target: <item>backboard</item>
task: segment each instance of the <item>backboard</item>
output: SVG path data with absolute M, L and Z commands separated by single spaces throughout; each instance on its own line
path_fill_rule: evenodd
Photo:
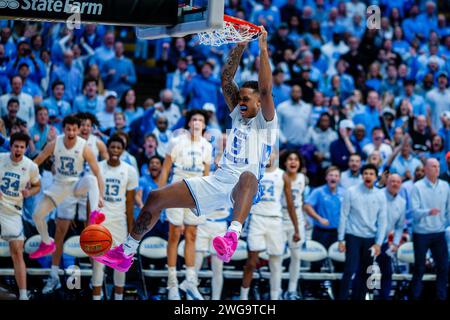
M 176 24 L 171 26 L 136 26 L 136 34 L 138 38 L 145 39 L 155 39 L 167 37 L 182 37 L 189 34 L 215 30 L 223 28 L 224 20 L 224 0 L 179 0 L 178 9 L 178 19 Z
M 179 0 L 0 0 L 0 18 L 4 19 L 59 22 L 65 22 L 69 25 L 72 22 L 80 24 L 89 23 L 98 23 L 116 25 L 136 26 L 137 25 L 160 25 L 164 26 L 176 24 L 178 20 L 178 5 Z

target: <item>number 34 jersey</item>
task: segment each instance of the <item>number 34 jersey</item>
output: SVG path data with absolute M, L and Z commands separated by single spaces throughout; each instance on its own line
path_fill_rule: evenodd
M 252 207 L 251 212 L 252 214 L 257 215 L 277 217 L 282 217 L 282 209 L 281 200 L 284 193 L 284 182 L 283 177 L 284 171 L 278 168 L 273 171 L 268 172 L 268 171 L 265 172 L 263 178 L 259 181 L 263 191 L 260 201 Z
M 99 163 L 100 170 L 105 184 L 104 193 L 104 208 L 101 209 L 105 214 L 108 222 L 112 221 L 123 220 L 126 216 L 126 195 L 127 191 L 136 189 L 138 186 L 138 178 L 136 170 L 130 165 L 122 161 L 121 161 L 119 166 L 115 167 L 108 165 L 106 160 Z
M 36 184 L 39 180 L 39 170 L 37 165 L 30 159 L 24 156 L 22 160 L 17 163 L 12 161 L 10 157 L 10 153 L 0 154 L 0 186 L 1 204 L 5 204 L 9 207 L 14 208 L 21 214 L 21 210 L 23 206 L 23 199 L 22 190 L 24 190 L 29 182 Z

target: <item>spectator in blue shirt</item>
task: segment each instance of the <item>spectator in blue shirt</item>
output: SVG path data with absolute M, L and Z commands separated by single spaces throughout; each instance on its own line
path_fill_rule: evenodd
M 62 121 L 65 116 L 71 113 L 72 108 L 69 102 L 64 100 L 63 98 L 65 90 L 65 86 L 64 82 L 60 81 L 55 81 L 52 85 L 52 95 L 43 101 L 41 105 L 47 108 L 49 116 L 51 123 L 57 127 L 60 131 L 62 128 Z
M 425 101 L 423 97 L 419 95 L 414 92 L 415 86 L 415 80 L 411 79 L 410 79 L 403 81 L 404 90 L 402 95 L 396 97 L 394 101 L 395 106 L 399 106 L 400 103 L 402 99 L 408 99 L 412 105 L 413 109 L 413 113 L 415 116 L 422 115 L 427 115 Z
M 338 168 L 331 165 L 326 171 L 326 185 L 314 189 L 305 200 L 304 210 L 308 215 L 314 219 L 314 226 L 312 236 L 312 240 L 317 241 L 323 245 L 328 249 L 331 245 L 337 241 L 340 210 L 345 190 L 339 186 L 340 172 Z M 311 265 L 311 272 L 319 272 L 321 264 L 316 264 Z
M 200 74 L 193 77 L 192 79 L 187 85 L 185 89 L 185 93 L 189 98 L 187 109 L 201 108 L 205 103 L 209 102 L 215 105 L 218 105 L 218 98 L 220 90 L 221 85 L 221 81 L 212 75 L 212 71 L 214 67 L 210 62 L 206 62 L 202 65 Z
M 367 96 L 367 104 L 364 112 L 358 113 L 353 116 L 353 122 L 356 124 L 363 124 L 366 130 L 366 138 L 371 134 L 373 128 L 380 126 L 380 119 L 379 104 L 380 106 L 379 96 L 377 92 L 373 90 L 370 90 Z
M 64 63 L 60 65 L 55 67 L 53 71 L 51 76 L 50 83 L 53 83 L 58 80 L 63 82 L 65 86 L 64 95 L 64 100 L 65 100 L 71 103 L 74 102 L 75 98 L 82 93 L 82 76 L 77 68 L 73 64 L 74 55 L 72 50 L 67 50 L 69 51 L 64 52 Z
M 290 86 L 285 84 L 284 81 L 284 74 L 282 70 L 278 69 L 276 69 L 273 73 L 273 87 L 272 91 L 274 103 L 276 108 L 281 102 L 288 100 L 290 97 L 291 88 Z
M 30 71 L 29 68 L 28 64 L 24 63 L 23 63 L 19 66 L 18 71 L 18 75 L 22 78 L 23 84 L 22 90 L 23 92 L 28 94 L 33 97 L 34 104 L 37 105 L 41 103 L 42 101 L 43 95 L 40 86 L 33 82 L 29 80 Z
M 104 36 L 103 44 L 95 50 L 95 52 L 91 59 L 90 64 L 96 64 L 98 65 L 100 70 L 103 70 L 103 64 L 107 61 L 113 58 L 114 58 L 115 53 L 114 48 L 115 39 L 115 35 L 113 31 L 108 31 Z
M 411 8 L 409 17 L 403 20 L 402 27 L 406 39 L 411 43 L 414 39 L 416 37 L 418 37 L 422 39 L 424 38 L 424 29 L 421 21 L 418 16 L 419 12 L 419 9 L 417 5 L 415 5 L 411 7 Z
M 404 140 L 401 146 L 397 147 L 391 155 L 386 164 L 387 167 L 390 167 L 390 172 L 399 174 L 403 180 L 411 180 L 416 169 L 418 167 L 422 165 L 421 161 L 414 157 L 412 153 L 412 139 L 408 137 L 404 137 Z
M 84 80 L 83 87 L 83 91 L 86 93 L 77 97 L 76 98 L 73 104 L 73 112 L 77 113 L 80 112 L 88 112 L 94 114 L 94 115 L 104 110 L 105 105 L 103 96 L 99 96 L 97 90 L 97 80 L 93 78 L 89 77 Z
M 423 28 L 423 33 L 424 37 L 428 37 L 429 33 L 432 31 L 436 31 L 438 26 L 438 20 L 436 12 L 436 4 L 432 1 L 427 1 L 426 4 L 425 8 L 425 12 L 421 13 L 418 17 L 419 22 L 420 21 L 421 25 Z
M 373 186 L 378 177 L 378 170 L 373 164 L 366 164 L 362 169 L 363 183 L 351 188 L 345 193 L 341 207 L 340 220 L 338 230 L 339 251 L 346 252 L 346 257 L 339 295 L 339 300 L 347 300 L 349 293 L 350 286 L 354 273 L 359 281 L 355 281 L 352 292 L 352 299 L 357 300 L 363 300 L 367 289 L 368 267 L 372 264 L 371 251 L 373 257 L 377 257 L 381 251 L 381 246 L 385 238 L 387 226 L 386 201 L 385 194 Z
M 425 178 L 416 183 L 413 188 L 411 194 L 411 204 L 413 216 L 413 234 L 414 254 L 415 258 L 412 282 L 412 299 L 416 300 L 420 299 L 423 285 L 422 278 L 425 271 L 426 254 L 429 249 L 435 262 L 436 272 L 436 292 L 438 300 L 447 300 L 448 268 L 448 253 L 447 242 L 445 236 L 445 231 L 450 222 L 450 192 L 448 183 L 438 179 L 440 170 L 439 163 L 436 159 L 428 159 L 425 165 Z
M 10 78 L 18 73 L 18 68 L 21 64 L 25 63 L 29 65 L 30 71 L 30 80 L 38 84 L 40 83 L 41 79 L 45 77 L 45 67 L 43 63 L 39 57 L 35 57 L 31 50 L 30 46 L 27 42 L 23 41 L 18 44 L 17 55 L 15 59 L 11 59 L 7 67 L 7 73 Z
M 12 31 L 10 27 L 5 27 L 1 29 L 0 38 L 0 42 L 4 47 L 6 56 L 10 57 L 14 57 L 16 55 L 17 51 L 17 47 L 12 36 Z
M 331 160 L 332 164 L 338 167 L 341 171 L 348 170 L 348 162 L 351 154 L 357 153 L 362 156 L 362 150 L 359 145 L 352 142 L 350 138 L 354 125 L 352 121 L 347 119 L 343 120 L 339 123 L 339 138 L 335 141 L 331 143 L 330 148 Z
M 36 109 L 36 123 L 29 131 L 30 136 L 34 143 L 36 151 L 40 152 L 43 148 L 47 142 L 47 136 L 50 130 L 48 109 L 43 106 L 38 106 Z
M 278 8 L 272 5 L 272 0 L 262 0 L 263 8 L 255 8 L 251 14 L 250 21 L 258 25 L 263 25 L 269 33 L 274 32 L 279 26 L 281 22 L 280 12 L 279 12 Z
M 134 65 L 132 61 L 124 56 L 124 47 L 122 42 L 117 42 L 114 47 L 115 47 L 115 57 L 105 62 L 103 68 L 102 73 L 102 77 L 105 82 L 105 88 L 109 90 L 115 91 L 120 98 L 124 92 L 130 89 L 132 85 L 136 84 L 136 75 Z

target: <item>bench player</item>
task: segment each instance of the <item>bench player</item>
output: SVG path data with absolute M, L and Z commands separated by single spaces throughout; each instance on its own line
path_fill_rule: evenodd
M 63 128 L 64 134 L 59 136 L 53 141 L 47 145 L 34 161 L 37 165 L 41 165 L 46 159 L 53 155 L 56 173 L 54 177 L 54 182 L 49 189 L 43 191 L 45 195 L 42 201 L 38 203 L 33 215 L 33 219 L 37 229 L 41 237 L 41 242 L 37 250 L 30 254 L 30 259 L 36 259 L 51 254 L 56 251 L 56 246 L 54 241 L 50 237 L 48 231 L 48 227 L 45 219 L 49 212 L 59 205 L 66 197 L 73 196 L 79 197 L 88 193 L 89 201 L 94 209 L 103 207 L 103 197 L 104 185 L 98 165 L 98 163 L 92 151 L 86 144 L 86 140 L 78 136 L 80 125 L 80 119 L 70 114 L 63 119 Z M 81 177 L 84 167 L 84 161 L 87 161 L 92 171 L 93 175 L 86 175 Z
M 247 262 L 244 268 L 244 273 L 241 290 L 241 300 L 248 300 L 248 294 L 253 274 L 257 264 L 260 252 L 266 250 L 269 257 L 269 266 L 271 274 L 270 281 L 270 300 L 278 300 L 280 295 L 282 276 L 282 258 L 285 247 L 285 242 L 283 230 L 282 196 L 284 195 L 294 232 L 291 236 L 294 243 L 300 241 L 297 216 L 292 199 L 291 181 L 287 175 L 282 170 L 278 168 L 278 161 L 275 161 L 274 152 L 271 156 L 270 166 L 267 168 L 263 178 L 260 182 L 263 188 L 263 193 L 260 202 L 252 207 L 247 242 L 249 252 Z
M 125 144 L 121 137 L 114 135 L 107 142 L 108 159 L 99 163 L 101 174 L 104 180 L 105 189 L 104 198 L 104 205 L 105 219 L 102 225 L 108 229 L 112 235 L 114 244 L 118 244 L 126 240 L 127 234 L 132 228 L 134 221 L 134 202 L 135 190 L 138 186 L 138 175 L 135 168 L 119 159 L 125 148 Z M 96 261 L 94 256 L 92 281 L 93 291 L 93 300 L 101 300 L 101 292 L 104 276 L 104 265 Z M 115 300 L 122 300 L 125 283 L 125 273 L 114 270 Z
M 19 300 L 28 300 L 26 281 L 26 266 L 23 257 L 24 236 L 22 218 L 22 211 L 24 199 L 36 195 L 40 190 L 40 183 L 39 170 L 36 164 L 24 155 L 29 143 L 30 139 L 28 135 L 21 133 L 14 133 L 10 139 L 11 152 L 0 154 L 0 177 L 1 181 L 0 192 L 0 224 L 1 238 L 9 242 L 10 253 L 13 261 L 15 276 L 19 291 Z

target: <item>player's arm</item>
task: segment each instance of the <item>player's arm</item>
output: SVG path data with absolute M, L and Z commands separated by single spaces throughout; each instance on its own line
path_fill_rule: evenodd
M 160 176 L 158 180 L 158 186 L 159 188 L 164 187 L 167 183 L 168 177 L 173 164 L 172 157 L 168 154 L 167 154 L 164 161 Z
M 32 183 L 30 182 L 29 186 L 26 189 L 22 190 L 22 194 L 24 198 L 32 197 L 40 192 L 41 186 L 40 180 L 36 181 L 38 182 Z
M 109 160 L 109 155 L 107 149 L 107 148 L 104 142 L 99 139 L 97 139 L 97 147 L 99 151 L 100 157 L 103 160 Z
M 104 180 L 103 180 L 97 160 L 91 149 L 89 147 L 85 147 L 83 152 L 83 156 L 86 161 L 87 161 L 92 172 L 97 179 L 98 186 L 99 190 L 99 202 L 98 207 L 103 207 L 104 184 Z M 91 206 L 94 207 L 93 203 Z
M 126 195 L 126 210 L 127 222 L 128 230 L 130 233 L 132 229 L 134 224 L 134 206 L 135 194 L 135 190 L 127 190 Z
M 293 203 L 291 182 L 289 178 L 288 178 L 286 174 L 283 174 L 284 188 L 284 192 L 289 216 L 294 226 L 294 239 L 292 239 L 296 242 L 300 240 L 298 221 L 294 203 Z
M 144 205 L 142 197 L 143 195 L 143 190 L 139 188 L 138 188 L 136 192 L 135 191 L 135 196 L 134 200 L 137 205 L 139 209 L 142 209 Z
M 239 43 L 235 48 L 230 51 L 228 58 L 223 70 L 221 77 L 223 94 L 227 105 L 231 113 L 239 102 L 239 89 L 237 85 L 234 81 L 235 75 L 244 51 L 246 47 L 246 43 Z
M 211 164 L 209 163 L 204 163 L 204 170 L 203 174 L 204 176 L 208 176 L 210 172 L 210 170 Z
M 261 102 L 261 108 L 263 116 L 266 121 L 272 121 L 275 116 L 275 107 L 272 95 L 272 73 L 269 61 L 269 57 L 267 41 L 267 32 L 262 26 L 261 33 L 259 37 L 260 59 L 260 68 L 258 77 L 259 91 Z
M 34 160 L 34 164 L 35 163 L 39 166 L 47 160 L 53 153 L 55 148 L 56 142 L 57 141 L 53 141 L 49 143 L 44 147 L 44 148 Z

